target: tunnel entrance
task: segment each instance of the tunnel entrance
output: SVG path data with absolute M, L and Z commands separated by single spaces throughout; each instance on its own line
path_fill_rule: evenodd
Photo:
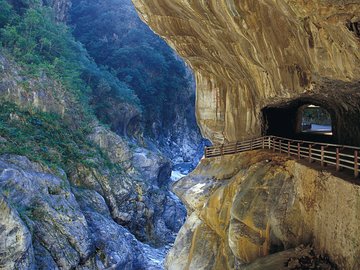
M 320 142 L 336 143 L 336 130 L 334 127 L 334 116 L 331 111 L 321 104 L 313 100 L 305 99 L 299 99 L 289 103 L 279 104 L 266 107 L 262 109 L 263 123 L 263 135 L 271 135 L 293 139 Z

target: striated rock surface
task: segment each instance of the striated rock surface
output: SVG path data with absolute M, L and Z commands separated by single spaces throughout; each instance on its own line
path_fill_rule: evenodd
M 321 0 L 297 1 L 287 0 L 245 1 L 132 0 L 142 19 L 186 60 L 195 72 L 197 90 L 196 97 L 196 115 L 202 134 L 214 143 L 240 140 L 266 134 L 297 138 L 301 121 L 299 110 L 302 106 L 311 104 L 323 107 L 331 114 L 333 135 L 328 141 L 345 144 L 360 145 L 360 37 L 359 33 L 360 5 L 359 0 Z M 359 187 L 325 172 L 313 169 L 286 158 L 262 152 L 252 152 L 239 155 L 203 160 L 195 171 L 175 184 L 174 189 L 187 207 L 189 216 L 167 258 L 166 265 L 168 269 L 246 269 L 265 269 L 278 269 L 282 256 L 278 251 L 289 250 L 303 244 L 313 244 L 316 251 L 326 255 L 342 269 L 356 269 L 360 267 L 356 259 L 360 244 L 356 237 L 359 233 L 360 223 L 358 213 Z M 258 257 L 265 258 L 256 264 Z
M 258 258 L 303 245 L 313 244 L 316 251 L 321 254 L 327 254 L 331 260 L 338 265 L 339 269 L 356 269 L 360 267 L 357 256 L 360 251 L 360 243 L 358 237 L 360 230 L 360 217 L 357 213 L 360 194 L 360 187 L 345 181 L 327 172 L 312 168 L 285 157 L 262 151 L 255 151 L 234 155 L 202 160 L 196 170 L 176 183 L 173 189 L 186 205 L 189 215 L 185 224 L 180 231 L 173 248 L 168 255 L 166 263 L 167 269 L 261 269 L 262 263 L 270 263 L 269 269 L 279 269 L 274 266 L 284 259 L 285 254 L 252 264 Z
M 66 114 L 71 115 L 71 108 L 74 108 L 74 100 L 72 95 L 59 83 L 53 80 L 48 79 L 45 74 L 40 78 L 32 79 L 22 76 L 22 68 L 0 52 L 0 98 L 13 102 L 25 108 L 32 107 L 47 112 L 53 112 L 63 116 Z
M 30 161 L 26 157 L 14 155 L 0 155 L 0 237 L 5 240 L 0 242 L 0 269 L 109 269 L 159 269 L 159 262 L 155 263 L 151 255 L 160 253 L 155 248 L 138 241 L 141 240 L 156 245 L 162 246 L 174 240 L 174 234 L 182 225 L 185 211 L 179 201 L 176 201 L 168 191 L 161 190 L 157 187 L 124 174 L 119 175 L 87 170 L 81 171 L 88 174 L 69 175 L 69 180 L 62 170 L 55 172 L 44 166 Z M 137 188 L 131 189 L 136 185 L 140 189 L 148 188 L 142 194 Z
M 195 72 L 197 88 L 197 119 L 203 135 L 215 143 L 252 137 L 267 132 L 266 116 L 262 115 L 262 109 L 269 106 L 282 107 L 294 102 L 296 107 L 305 103 L 311 103 L 325 107 L 332 113 L 335 139 L 337 142 L 360 144 L 360 130 L 352 125 L 358 126 L 359 112 L 360 45 L 358 23 L 360 19 L 360 4 L 358 0 L 308 1 L 276 0 L 258 1 L 249 0 L 241 1 L 228 0 L 224 1 L 132 0 L 143 20 L 162 37 L 188 62 Z

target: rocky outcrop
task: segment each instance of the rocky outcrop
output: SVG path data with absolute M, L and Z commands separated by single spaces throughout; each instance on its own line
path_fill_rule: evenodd
M 185 214 L 185 209 L 178 200 L 174 200 L 168 191 L 167 187 L 171 172 L 171 162 L 158 151 L 151 151 L 138 146 L 135 142 L 131 143 L 129 140 L 114 133 L 102 126 L 94 120 L 91 124 L 92 132 L 87 138 L 102 150 L 109 159 L 106 165 L 100 156 L 89 157 L 88 162 L 92 164 L 99 164 L 98 168 L 80 163 L 74 164 L 68 175 L 69 182 L 76 187 L 94 190 L 104 197 L 109 208 L 113 219 L 120 224 L 125 226 L 141 240 L 159 246 L 172 242 L 175 238 L 174 232 L 181 227 Z M 44 111 L 59 114 L 76 126 L 77 120 L 82 117 L 80 105 L 76 104 L 71 92 L 55 81 L 48 79 L 45 75 L 41 78 L 31 79 L 21 76 L 21 68 L 7 57 L 0 54 L 0 66 L 3 71 L 0 75 L 0 99 L 13 102 L 24 109 Z M 128 117 L 123 116 L 119 121 Z M 116 169 L 119 164 L 121 168 Z M 172 211 L 171 215 L 168 211 Z
M 360 2 L 355 0 L 343 1 L 298 1 L 286 0 L 251 1 L 207 1 L 133 0 L 141 18 L 186 60 L 195 72 L 197 90 L 196 97 L 196 115 L 202 134 L 214 143 L 240 140 L 267 134 L 295 138 L 301 121 L 299 110 L 302 106 L 311 104 L 323 107 L 331 114 L 333 132 L 332 141 L 338 143 L 360 145 L 359 115 L 360 47 L 358 23 L 360 19 Z M 330 258 L 342 269 L 356 269 L 360 267 L 355 259 L 360 245 L 353 236 L 358 234 L 360 221 L 357 216 L 358 187 L 325 172 L 317 171 L 286 158 L 260 152 L 251 152 L 239 155 L 203 160 L 193 173 L 176 183 L 173 189 L 186 205 L 189 215 L 177 238 L 175 245 L 168 255 L 166 264 L 168 269 L 243 269 L 247 265 L 248 269 L 258 269 L 270 262 L 268 269 L 278 269 L 270 260 L 277 261 L 283 255 L 278 255 L 255 266 L 255 260 L 281 250 L 289 250 L 301 244 L 314 244 L 316 251 L 329 254 Z
M 67 269 L 73 268 L 84 269 L 102 269 L 110 267 L 121 269 L 151 269 L 154 265 L 151 256 L 154 246 L 164 248 L 160 256 L 165 252 L 164 246 L 174 241 L 176 233 L 184 222 L 186 211 L 181 202 L 168 191 L 172 163 L 158 151 L 150 151 L 100 125 L 96 120 L 88 121 L 88 128 L 92 131 L 84 141 L 72 142 L 71 147 L 81 147 L 82 143 L 87 144 L 90 152 L 82 152 L 84 160 L 68 160 L 72 165 L 66 168 L 66 173 L 52 164 L 52 169 L 30 162 L 27 158 L 34 160 L 38 159 L 37 152 L 27 157 L 5 155 L 0 157 L 0 196 L 4 196 L 3 211 L 4 239 L 8 239 L 1 248 L 5 257 L 1 256 L 0 265 L 7 269 L 17 268 L 22 269 L 40 268 Z M 0 75 L 0 100 L 15 103 L 24 111 L 28 110 L 34 113 L 40 111 L 58 114 L 75 129 L 83 118 L 83 110 L 70 91 L 57 82 L 43 76 L 39 78 L 23 77 L 21 67 L 4 55 L 0 54 L 0 67 L 3 71 Z M 17 151 L 8 146 L 14 141 L 9 137 L 20 135 L 16 132 L 10 136 L 0 137 L 0 146 L 3 153 Z M 131 118 L 132 111 L 118 120 Z M 19 117 L 14 113 L 9 116 L 19 122 Z M 13 236 L 20 241 L 12 243 Z M 91 200 L 85 200 L 85 196 L 90 196 Z M 111 234 L 103 228 L 111 230 Z
M 174 240 L 174 234 L 181 226 L 185 213 L 180 203 L 175 201 L 169 193 L 149 184 L 142 180 L 137 182 L 129 176 L 123 175 L 112 175 L 88 170 L 86 174 L 70 175 L 70 182 L 64 172 L 60 170 L 56 172 L 42 165 L 31 162 L 25 157 L 13 155 L 1 155 L 0 160 L 0 232 L 2 241 L 0 245 L 0 265 L 2 269 L 103 269 L 111 267 L 115 269 L 155 269 L 154 264 L 149 257 L 150 247 L 140 242 L 134 235 L 144 241 L 161 246 Z M 127 187 L 128 180 L 131 184 Z
M 340 269 L 356 269 L 360 267 L 356 259 L 360 244 L 356 236 L 360 233 L 360 221 L 357 214 L 360 195 L 360 188 L 329 173 L 309 167 L 289 158 L 262 151 L 255 151 L 234 155 L 202 160 L 196 170 L 175 184 L 174 191 L 187 206 L 189 217 L 179 233 L 175 243 L 167 258 L 166 264 L 168 269 L 241 269 L 250 263 L 245 269 L 265 269 L 260 267 L 249 267 L 257 258 L 294 248 L 303 244 L 313 244 L 316 251 L 322 254 L 328 254 L 331 260 L 337 264 Z
M 188 62 L 195 72 L 197 88 L 197 120 L 203 135 L 215 143 L 230 141 L 257 136 L 267 131 L 262 109 L 268 106 L 280 107 L 290 102 L 309 103 L 325 106 L 334 116 L 335 141 L 346 143 L 360 144 L 359 130 L 352 128 L 347 132 L 351 125 L 358 126 L 358 82 L 360 78 L 360 44 L 356 26 L 360 18 L 360 5 L 357 0 L 339 1 L 295 1 L 287 0 L 278 2 L 274 0 L 264 1 L 214 1 L 132 0 L 143 20 L 172 46 Z
M 131 143 L 126 139 L 102 127 L 96 127 L 90 137 L 90 139 L 97 144 L 100 148 L 108 153 L 111 162 L 115 164 L 120 164 L 125 171 L 116 173 L 103 170 L 89 170 L 85 168 L 78 168 L 70 178 L 73 184 L 77 186 L 90 188 L 100 193 L 105 199 L 110 208 L 113 218 L 119 223 L 125 225 L 136 235 L 138 239 L 160 246 L 164 244 L 172 242 L 175 238 L 175 232 L 181 227 L 186 213 L 184 208 L 179 201 L 173 198 L 167 188 L 170 179 L 171 169 L 171 164 L 169 160 L 164 157 L 158 152 L 153 152 Z
M 50 174 L 39 165 L 30 162 L 27 158 L 15 156 L 2 156 L 0 160 L 0 189 L 2 194 L 9 203 L 19 212 L 23 221 L 21 229 L 31 231 L 33 235 L 32 241 L 38 243 L 37 247 L 45 247 L 45 249 L 39 250 L 35 250 L 35 253 L 45 258 L 52 258 L 60 268 L 69 269 L 76 266 L 82 261 L 86 261 L 94 251 L 92 240 L 88 232 L 88 227 L 84 216 L 81 212 L 67 180 Z M 29 257 L 21 257 L 24 261 L 29 260 Z M 28 232 L 28 243 L 31 237 Z M 7 216 L 5 211 L 1 216 Z M 5 224 L 11 227 L 11 224 Z M 29 249 L 33 249 L 32 245 Z

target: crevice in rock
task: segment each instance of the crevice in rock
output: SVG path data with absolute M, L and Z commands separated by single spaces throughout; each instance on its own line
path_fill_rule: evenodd
M 360 21 L 356 22 L 352 22 L 350 21 L 346 23 L 346 26 L 349 30 L 350 31 L 354 33 L 359 39 L 360 37 Z

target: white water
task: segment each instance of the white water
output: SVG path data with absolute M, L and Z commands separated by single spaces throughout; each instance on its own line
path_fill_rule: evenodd
M 181 178 L 187 175 L 182 174 L 180 171 L 172 171 L 171 175 L 171 179 L 173 182 L 177 181 Z

